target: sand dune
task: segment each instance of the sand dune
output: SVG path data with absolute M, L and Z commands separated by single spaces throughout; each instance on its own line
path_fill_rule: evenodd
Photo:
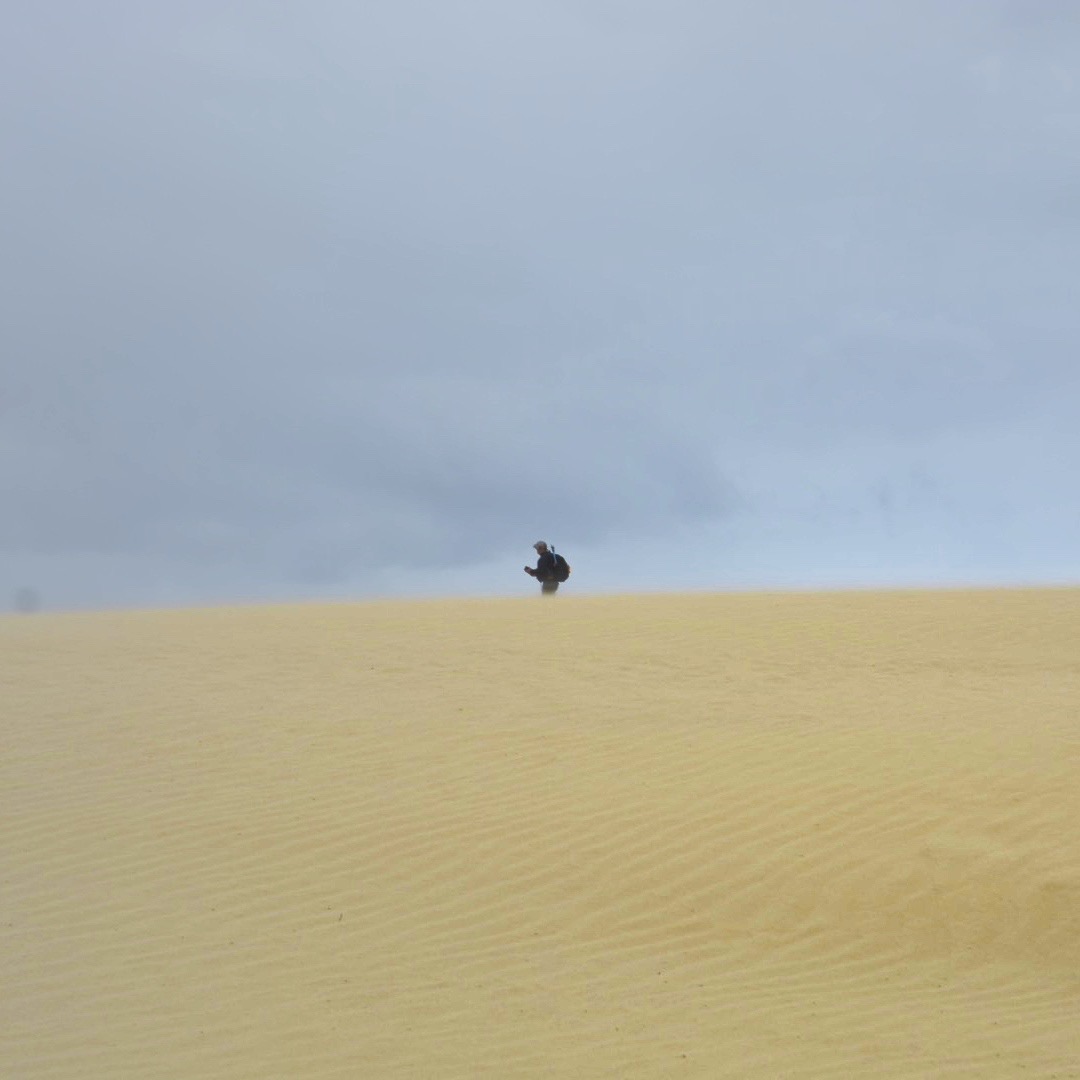
M 0 847 L 0 1075 L 20 1078 L 517 1077 L 1080 1077 L 1080 590 L 580 598 L 310 606 L 0 618 Z

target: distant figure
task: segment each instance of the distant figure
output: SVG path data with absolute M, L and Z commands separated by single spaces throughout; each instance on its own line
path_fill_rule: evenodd
M 528 566 L 524 567 L 525 572 L 541 582 L 541 593 L 547 595 L 554 594 L 558 588 L 560 583 L 568 579 L 570 572 L 570 567 L 562 556 L 551 550 L 545 541 L 538 541 L 533 545 L 538 554 L 538 561 L 535 569 Z

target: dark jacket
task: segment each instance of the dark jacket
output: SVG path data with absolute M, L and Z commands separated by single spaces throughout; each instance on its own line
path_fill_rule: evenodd
M 540 555 L 537 564 L 534 576 L 539 580 L 544 581 L 555 580 L 555 557 L 553 552 L 549 549 Z

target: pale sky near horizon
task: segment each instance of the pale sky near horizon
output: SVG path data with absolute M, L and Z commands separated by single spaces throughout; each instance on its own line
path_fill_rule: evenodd
M 0 116 L 5 148 L 0 279 L 0 611 L 20 589 L 34 589 L 45 609 L 418 594 L 528 594 L 536 588 L 520 571 L 539 537 L 568 554 L 577 591 L 1080 581 L 1080 308 L 1080 5 L 1062 0 L 739 0 L 556 0 L 542 5 L 473 0 L 146 3 L 108 0 L 93 5 L 13 3 L 0 42 Z

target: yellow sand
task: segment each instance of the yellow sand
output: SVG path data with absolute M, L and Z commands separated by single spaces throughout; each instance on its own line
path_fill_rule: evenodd
M 582 598 L 567 588 L 555 599 L 364 604 L 0 618 L 0 1077 L 138 1078 L 807 1077 L 1080 1077 L 1080 590 Z

